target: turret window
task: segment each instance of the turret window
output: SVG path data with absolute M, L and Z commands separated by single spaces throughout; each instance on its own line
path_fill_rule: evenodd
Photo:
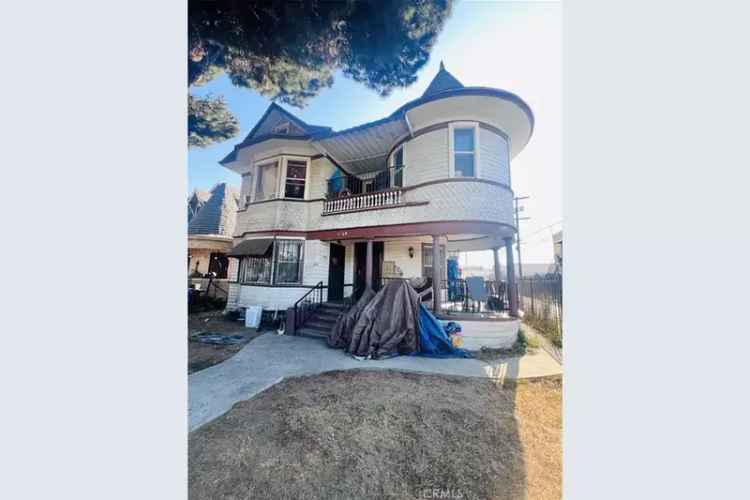
M 456 128 L 453 130 L 454 136 L 454 175 L 457 177 L 475 177 L 475 151 L 474 128 Z

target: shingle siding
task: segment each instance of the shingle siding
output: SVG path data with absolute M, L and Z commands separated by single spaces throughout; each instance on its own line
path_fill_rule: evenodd
M 510 179 L 508 161 L 508 147 L 506 139 L 487 129 L 479 128 L 480 166 L 480 176 L 482 178 L 510 185 Z
M 448 134 L 447 129 L 440 129 L 420 135 L 404 144 L 404 163 L 406 167 L 404 174 L 404 184 L 407 186 L 449 177 L 449 167 Z

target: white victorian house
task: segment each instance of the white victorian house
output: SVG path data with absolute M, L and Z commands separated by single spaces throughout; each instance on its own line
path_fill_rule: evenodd
M 533 112 L 521 98 L 507 91 L 493 88 L 464 86 L 442 66 L 422 96 L 400 107 L 387 117 L 342 131 L 306 123 L 273 103 L 246 138 L 220 164 L 242 175 L 240 202 L 234 233 L 234 247 L 230 252 L 228 309 L 261 304 L 266 310 L 285 311 L 307 296 L 330 302 L 361 293 L 366 287 L 379 288 L 383 279 L 427 277 L 437 284 L 446 280 L 446 256 L 459 251 L 495 250 L 496 277 L 499 282 L 499 249 L 505 249 L 509 289 L 515 289 L 512 244 L 516 230 L 514 222 L 510 162 L 529 142 L 534 126 Z M 445 293 L 434 293 L 433 310 L 440 312 Z M 511 316 L 517 314 L 516 294 L 509 294 Z M 341 103 L 354 109 L 356 103 Z

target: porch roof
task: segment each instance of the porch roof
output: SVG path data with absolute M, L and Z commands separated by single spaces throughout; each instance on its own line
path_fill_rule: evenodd
M 341 131 L 319 138 L 316 142 L 341 165 L 346 172 L 356 175 L 366 172 L 385 168 L 390 148 L 400 139 L 408 135 L 409 130 L 403 116 L 386 118 Z

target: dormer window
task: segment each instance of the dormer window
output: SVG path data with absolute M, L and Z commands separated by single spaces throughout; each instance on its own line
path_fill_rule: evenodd
M 290 131 L 290 123 L 288 122 L 282 122 L 274 127 L 273 129 L 273 133 L 278 134 L 288 135 Z

